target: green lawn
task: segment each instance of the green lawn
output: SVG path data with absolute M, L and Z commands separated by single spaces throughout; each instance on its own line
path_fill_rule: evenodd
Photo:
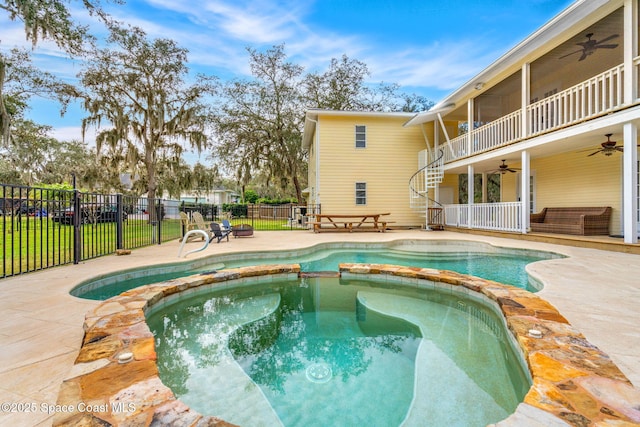
M 0 267 L 0 277 L 31 271 L 58 265 L 72 263 L 74 258 L 73 226 L 60 224 L 47 218 L 24 218 L 19 222 L 8 217 L 0 217 L 0 253 L 2 260 Z M 116 224 L 112 223 L 82 224 L 82 259 L 88 259 L 112 253 L 116 250 Z M 153 229 L 145 220 L 128 220 L 123 227 L 124 248 L 132 249 L 157 243 Z M 164 220 L 162 224 L 162 241 L 180 238 L 180 220 Z
M 20 222 L 9 216 L 0 216 L 0 253 L 2 260 L 0 267 L 0 277 L 4 277 L 64 264 L 73 263 L 74 255 L 73 226 L 60 224 L 45 217 L 23 217 Z M 112 223 L 82 224 L 82 260 L 114 253 L 116 249 L 116 224 Z M 123 226 L 124 249 L 133 249 L 157 243 L 157 229 L 149 225 L 146 220 L 129 218 Z M 231 221 L 231 225 L 250 224 L 256 231 L 293 230 L 288 223 L 286 219 L 264 219 L 236 218 Z M 163 241 L 179 239 L 181 235 L 181 222 L 176 219 L 164 219 L 162 223 L 161 237 Z M 305 230 L 301 228 L 293 228 L 294 230 Z

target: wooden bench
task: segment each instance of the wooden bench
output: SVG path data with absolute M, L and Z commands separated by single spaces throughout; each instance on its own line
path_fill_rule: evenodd
M 311 221 L 306 224 L 313 225 L 313 232 L 330 231 L 343 231 L 347 232 L 360 231 L 371 231 L 384 232 L 387 225 L 393 221 L 388 221 L 380 220 L 380 216 L 391 215 L 388 213 L 382 213 L 380 214 L 319 214 L 315 215 L 315 221 Z
M 556 233 L 578 235 L 609 235 L 609 225 L 611 214 L 611 207 L 550 207 L 544 209 L 539 213 L 530 214 L 530 227 L 532 232 Z

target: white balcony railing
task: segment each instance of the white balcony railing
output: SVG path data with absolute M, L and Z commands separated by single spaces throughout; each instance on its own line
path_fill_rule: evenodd
M 561 127 L 574 124 L 615 110 L 623 105 L 623 65 L 620 65 L 559 93 L 550 96 L 527 107 L 528 121 L 530 126 L 529 135 L 534 136 Z
M 471 145 L 468 134 L 461 135 L 442 145 L 445 155 L 445 163 L 491 150 L 520 140 L 581 122 L 610 112 L 623 107 L 623 101 L 624 77 L 623 73 L 624 65 L 621 64 L 570 88 L 527 106 L 524 110 L 528 129 L 522 129 L 522 110 L 518 110 L 471 131 Z M 636 60 L 633 64 L 640 69 L 640 61 Z
M 467 157 L 469 154 L 467 150 L 468 148 L 468 136 L 465 134 L 452 139 L 447 143 L 440 147 L 444 150 L 444 161 L 445 163 L 453 161 L 460 158 Z
M 476 154 L 490 150 L 499 146 L 506 145 L 521 139 L 522 135 L 521 126 L 521 111 L 519 110 L 477 128 L 473 133 L 472 153 Z
M 463 227 L 468 228 L 501 231 L 521 232 L 523 227 L 521 222 L 522 202 L 502 202 L 500 203 L 480 203 L 471 205 L 471 221 L 469 221 L 469 205 L 465 204 L 445 205 L 445 225 L 453 227 Z

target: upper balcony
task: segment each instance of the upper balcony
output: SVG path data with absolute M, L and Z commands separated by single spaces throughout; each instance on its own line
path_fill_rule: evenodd
M 578 19 L 570 13 L 561 17 L 506 54 L 439 104 L 443 106 L 431 113 L 415 118 L 408 124 L 416 124 L 439 120 L 440 125 L 433 128 L 439 133 L 435 138 L 444 150 L 444 164 L 449 163 L 513 144 L 610 114 L 638 104 L 640 82 L 629 83 L 640 74 L 640 56 L 634 58 L 629 46 L 640 44 L 638 28 L 624 28 L 630 14 L 640 14 L 636 1 L 631 8 L 617 6 L 622 2 L 610 2 L 603 6 L 584 3 L 581 8 L 593 8 L 590 12 L 598 17 L 587 19 L 582 15 Z M 625 75 L 632 72 L 636 77 Z
M 467 133 L 461 134 L 441 146 L 444 150 L 444 162 L 446 163 L 472 156 L 576 124 L 628 107 L 623 101 L 624 65 L 620 64 L 573 86 L 565 90 L 558 92 L 490 122 L 479 126 Z M 640 57 L 635 59 L 634 64 L 640 75 Z M 527 118 L 523 121 L 523 113 Z

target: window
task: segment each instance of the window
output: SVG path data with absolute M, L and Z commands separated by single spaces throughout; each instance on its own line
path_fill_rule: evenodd
M 366 148 L 366 126 L 362 125 L 356 125 L 355 128 L 355 147 L 358 148 Z
M 355 186 L 355 195 L 356 195 L 355 199 L 356 205 L 366 205 L 367 194 L 366 193 L 366 183 L 362 182 L 357 182 Z

